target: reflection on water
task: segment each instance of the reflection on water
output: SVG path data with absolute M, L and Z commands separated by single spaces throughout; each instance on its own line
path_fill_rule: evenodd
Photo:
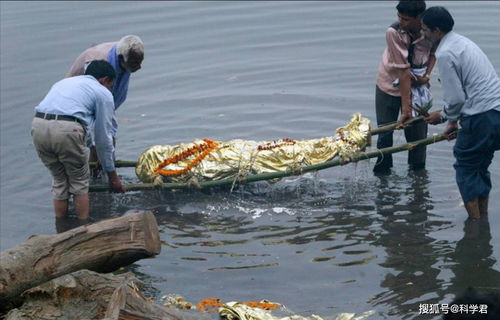
M 381 222 L 381 231 L 375 244 L 384 247 L 386 251 L 385 261 L 379 264 L 389 270 L 381 283 L 381 287 L 387 289 L 374 297 L 372 301 L 376 305 L 382 304 L 390 306 L 389 312 L 394 315 L 398 315 L 405 319 L 413 318 L 418 312 L 420 303 L 435 303 L 437 298 L 436 292 L 440 287 L 443 281 L 438 278 L 440 271 L 437 265 L 438 259 L 442 251 L 441 245 L 428 235 L 430 231 L 446 228 L 451 223 L 429 220 L 433 207 L 428 189 L 429 179 L 426 169 L 415 172 L 410 171 L 406 177 L 409 181 L 398 179 L 391 179 L 386 176 L 380 177 L 377 195 L 375 202 Z
M 490 231 L 490 226 L 487 215 L 478 220 L 471 220 L 467 219 L 464 223 L 464 236 L 456 245 L 455 251 L 449 255 L 449 260 L 450 268 L 454 274 L 449 285 L 448 291 L 455 294 L 460 294 L 468 287 L 473 287 L 482 291 L 500 294 L 500 272 L 497 265 L 495 270 L 497 260 L 492 256 L 493 248 L 490 242 L 492 238 Z

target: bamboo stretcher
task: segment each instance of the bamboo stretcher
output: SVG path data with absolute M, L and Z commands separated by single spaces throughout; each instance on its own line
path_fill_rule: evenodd
M 349 155 L 349 157 L 337 158 L 318 164 L 307 166 L 303 166 L 297 169 L 249 175 L 233 178 L 210 181 L 204 181 L 193 183 L 150 183 L 128 184 L 124 185 L 126 191 L 136 191 L 160 189 L 164 190 L 195 189 L 204 189 L 223 186 L 233 186 L 238 184 L 242 184 L 291 176 L 295 176 L 310 172 L 326 169 L 332 167 L 344 165 L 376 157 L 410 150 L 418 146 L 428 145 L 448 139 L 445 135 L 439 134 L 427 138 L 396 146 L 364 152 L 360 152 Z M 396 130 L 401 128 L 399 123 L 392 124 L 375 128 L 370 131 L 370 135 L 377 135 L 381 133 Z M 88 192 L 103 192 L 110 191 L 109 185 L 91 185 Z M 137 161 L 128 161 L 118 160 L 114 163 L 116 167 L 136 167 Z M 405 123 L 409 125 L 414 122 L 423 119 L 423 116 L 416 116 Z M 95 163 L 90 163 L 91 166 L 95 166 Z

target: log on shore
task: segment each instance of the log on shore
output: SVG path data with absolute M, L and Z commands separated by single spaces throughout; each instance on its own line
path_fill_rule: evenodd
M 6 315 L 5 320 L 30 320 L 35 319 L 58 320 L 90 319 L 123 320 L 139 319 L 144 320 L 148 319 L 155 320 L 161 319 L 168 320 L 211 320 L 208 315 L 197 312 L 191 312 L 168 308 L 152 303 L 141 294 L 142 282 L 129 272 L 121 275 L 101 274 L 86 270 L 81 270 L 52 280 L 32 289 L 27 290 L 22 294 L 25 302 L 21 307 L 12 310 Z
M 143 258 L 152 257 L 160 253 L 161 246 L 156 219 L 151 212 L 142 212 L 136 214 L 102 221 L 80 227 L 55 235 L 42 235 L 32 236 L 25 242 L 9 250 L 0 252 L 0 306 L 6 306 L 16 300 L 23 291 L 55 278 L 78 270 L 87 269 L 99 272 L 110 272 Z

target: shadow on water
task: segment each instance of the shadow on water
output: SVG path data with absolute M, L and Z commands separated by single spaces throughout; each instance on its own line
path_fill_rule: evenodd
M 488 293 L 500 294 L 500 272 L 495 269 L 496 259 L 492 258 L 493 252 L 493 248 L 490 242 L 492 238 L 490 231 L 490 225 L 487 215 L 479 220 L 471 220 L 467 219 L 464 223 L 464 234 L 462 239 L 457 242 L 455 249 L 449 256 L 450 268 L 454 275 L 448 288 L 447 291 L 456 295 L 463 293 L 467 287 L 472 287 Z

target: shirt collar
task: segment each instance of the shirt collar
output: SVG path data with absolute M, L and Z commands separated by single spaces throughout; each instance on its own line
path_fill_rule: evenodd
M 450 32 L 446 33 L 440 41 L 436 51 L 441 49 L 444 45 L 445 42 L 449 40 L 448 39 L 455 33 L 452 31 L 448 31 Z
M 416 43 L 423 40 L 425 38 L 423 34 L 420 31 L 420 36 L 414 40 L 413 39 L 412 43 Z M 404 34 L 408 35 L 408 36 L 410 39 L 411 42 L 411 37 L 410 33 L 406 31 L 402 28 L 400 28 L 399 31 Z

